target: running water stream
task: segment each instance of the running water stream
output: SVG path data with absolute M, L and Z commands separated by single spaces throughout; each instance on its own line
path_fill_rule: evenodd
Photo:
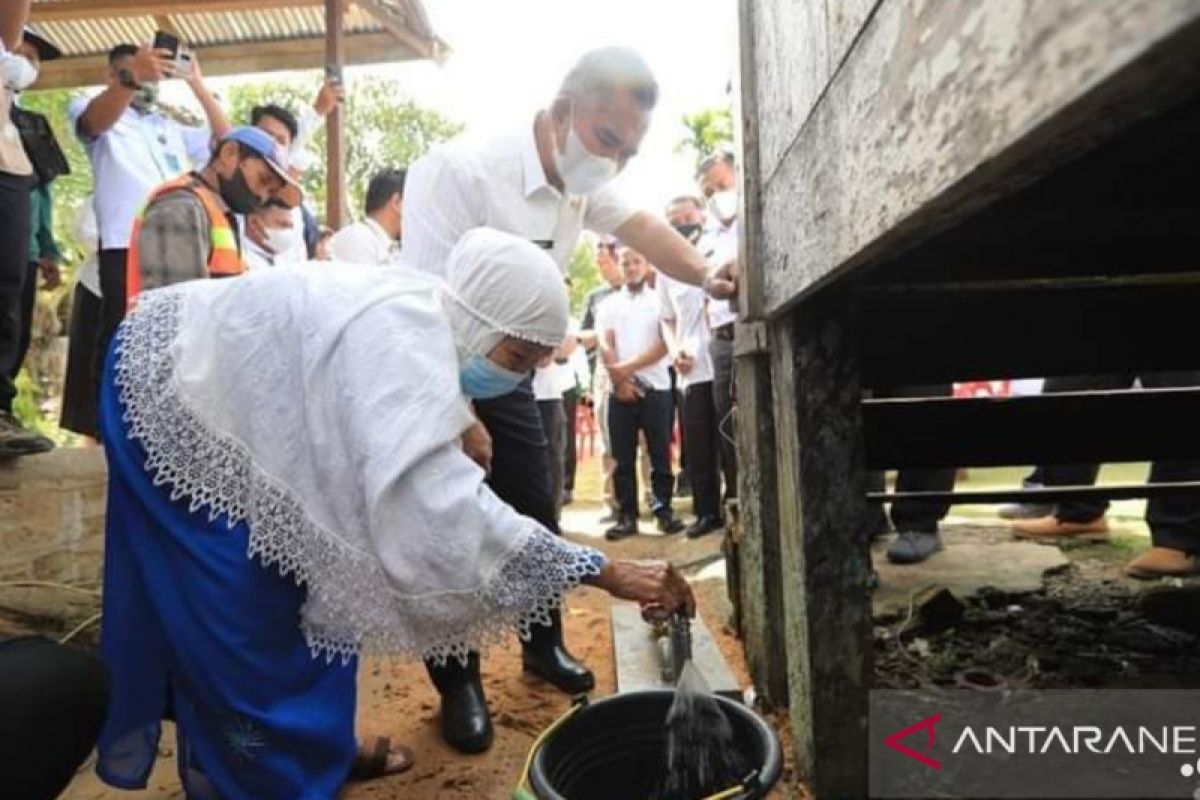
M 736 787 L 750 771 L 750 767 L 734 740 L 733 730 L 729 720 L 698 669 L 689 657 L 684 661 L 673 702 L 666 718 L 666 749 L 662 790 L 655 796 L 656 800 L 700 800 Z

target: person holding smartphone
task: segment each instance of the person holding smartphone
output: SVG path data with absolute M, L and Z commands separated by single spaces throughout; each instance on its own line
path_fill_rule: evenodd
M 102 298 L 101 324 L 91 367 L 92 381 L 97 392 L 102 364 L 110 339 L 125 314 L 128 251 L 135 218 L 154 188 L 208 162 L 213 141 L 224 139 L 233 127 L 221 106 L 205 84 L 198 60 L 193 55 L 189 74 L 183 77 L 204 110 L 208 126 L 188 127 L 163 114 L 156 104 L 160 82 L 177 76 L 177 50 L 122 44 L 109 51 L 105 89 L 93 97 L 75 98 L 68 107 L 69 118 L 89 157 L 95 181 L 94 205 L 99 231 L 99 263 Z M 75 432 L 96 437 L 96 425 L 84 423 Z

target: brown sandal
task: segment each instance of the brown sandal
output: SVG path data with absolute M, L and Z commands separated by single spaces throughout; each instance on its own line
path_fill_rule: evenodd
M 400 774 L 411 768 L 414 762 L 413 752 L 409 748 L 402 746 L 393 747 L 389 737 L 381 736 L 375 738 L 369 748 L 364 746 L 359 750 L 350 772 L 349 780 L 356 781 L 370 780 L 386 776 Z M 394 763 L 394 757 L 401 757 L 399 764 Z

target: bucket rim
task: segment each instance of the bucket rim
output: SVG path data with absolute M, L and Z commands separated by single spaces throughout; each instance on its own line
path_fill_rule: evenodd
M 783 764 L 782 747 L 778 735 L 765 718 L 745 704 L 715 693 L 711 695 L 723 709 L 749 721 L 766 744 L 766 751 L 761 765 L 755 765 L 752 775 L 756 785 L 729 800 L 738 800 L 755 796 L 755 791 L 764 791 L 775 785 L 781 777 Z M 645 689 L 610 695 L 596 700 L 585 697 L 563 727 L 578 723 L 578 719 L 598 707 L 627 704 L 642 699 L 673 700 L 677 690 L 671 688 Z M 553 734 L 538 744 L 533 754 L 529 776 L 530 786 L 538 800 L 568 800 L 549 785 L 544 758 L 546 747 L 554 739 Z

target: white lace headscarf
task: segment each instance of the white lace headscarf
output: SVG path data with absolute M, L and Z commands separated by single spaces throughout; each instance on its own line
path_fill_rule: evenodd
M 460 362 L 475 354 L 486 356 L 506 335 L 549 347 L 558 347 L 566 336 L 569 320 L 569 304 L 562 274 L 553 260 L 545 251 L 523 238 L 490 228 L 477 228 L 466 233 L 452 250 L 447 262 L 445 294 L 451 299 L 446 305 Z

